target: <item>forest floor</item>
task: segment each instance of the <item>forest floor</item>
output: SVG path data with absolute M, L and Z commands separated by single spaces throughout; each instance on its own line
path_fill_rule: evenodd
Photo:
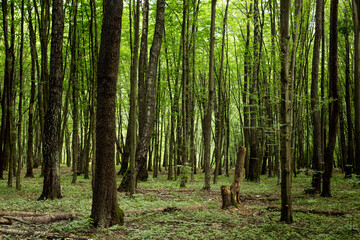
M 186 184 L 186 188 L 179 188 L 180 181 L 167 181 L 166 172 L 162 171 L 156 179 L 150 177 L 148 181 L 139 183 L 136 198 L 130 198 L 126 193 L 118 193 L 119 206 L 125 211 L 125 224 L 121 226 L 114 226 L 108 229 L 95 229 L 91 228 L 89 217 L 92 203 L 91 179 L 85 179 L 81 174 L 76 184 L 71 184 L 72 175 L 70 168 L 62 167 L 61 181 L 63 198 L 51 201 L 36 201 L 42 190 L 42 179 L 37 169 L 34 178 L 21 179 L 22 189 L 8 188 L 6 180 L 0 180 L 0 239 L 360 239 L 360 187 L 359 180 L 353 178 L 345 180 L 342 173 L 335 173 L 332 179 L 332 198 L 306 195 L 305 191 L 311 184 L 311 177 L 302 173 L 293 178 L 293 194 L 294 224 L 285 224 L 280 222 L 280 187 L 277 183 L 277 178 L 269 178 L 263 175 L 259 183 L 243 181 L 241 188 L 242 207 L 238 209 L 221 210 L 220 185 L 230 185 L 234 176 L 220 176 L 217 184 L 211 186 L 212 190 L 208 191 L 201 190 L 203 185 L 203 174 L 196 174 L 194 181 L 190 181 Z M 122 178 L 117 176 L 118 185 Z

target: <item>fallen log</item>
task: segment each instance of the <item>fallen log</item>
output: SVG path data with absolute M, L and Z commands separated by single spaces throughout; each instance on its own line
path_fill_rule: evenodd
M 8 220 L 12 222 L 12 221 L 16 221 L 27 225 L 33 225 L 33 224 L 23 220 L 24 219 L 16 218 L 18 217 L 7 216 L 3 216 L 3 218 Z
M 34 212 L 18 211 L 0 211 L 0 216 L 8 216 L 21 217 L 25 216 L 23 217 L 34 216 L 42 216 L 48 214 L 46 213 Z
M 42 223 L 44 224 L 58 221 L 67 220 L 73 220 L 80 216 L 79 214 L 69 213 L 64 213 L 62 214 L 50 214 L 42 216 L 36 216 L 26 217 L 22 217 L 22 220 L 26 221 L 30 223 Z
M 316 214 L 320 214 L 332 216 L 342 216 L 348 214 L 359 214 L 359 212 L 348 211 L 330 210 L 313 209 L 299 208 L 293 208 L 293 211 L 296 212 L 309 213 Z M 279 211 L 281 210 L 281 206 L 273 205 L 274 206 L 269 206 L 268 205 L 267 210 L 272 210 Z
M 0 217 L 8 220 L 9 221 L 17 221 L 28 225 L 30 224 L 34 224 L 39 223 L 44 224 L 58 221 L 67 220 L 73 220 L 84 215 L 77 213 L 44 213 L 24 212 L 0 212 Z M 3 223 L 0 220 L 0 224 L 5 224 L 7 222 Z
M 38 231 L 30 230 L 9 229 L 0 228 L 0 233 L 12 235 L 29 236 L 39 236 L 47 238 L 52 238 L 71 239 L 89 239 L 89 237 L 83 236 L 79 236 L 72 234 L 66 234 L 54 233 Z
M 12 221 L 2 217 L 0 217 L 0 225 L 12 225 Z

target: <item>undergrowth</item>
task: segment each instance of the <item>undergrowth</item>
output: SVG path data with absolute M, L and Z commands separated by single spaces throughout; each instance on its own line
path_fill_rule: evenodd
M 36 226 L 44 231 L 86 236 L 90 239 L 256 239 L 360 239 L 360 187 L 356 178 L 345 179 L 342 174 L 336 173 L 332 179 L 332 198 L 305 195 L 304 190 L 311 185 L 311 177 L 304 174 L 298 174 L 293 180 L 292 192 L 294 197 L 293 201 L 294 209 L 299 208 L 313 210 L 333 210 L 350 212 L 349 214 L 338 216 L 298 212 L 294 211 L 294 223 L 289 225 L 280 222 L 280 211 L 268 210 L 269 205 L 280 205 L 280 187 L 277 183 L 277 178 L 262 177 L 259 183 L 249 182 L 244 180 L 241 187 L 241 195 L 250 196 L 250 200 L 244 199 L 241 209 L 221 210 L 221 198 L 219 189 L 221 185 L 230 185 L 233 177 L 219 176 L 218 183 L 212 186 L 212 191 L 203 191 L 203 174 L 196 174 L 194 181 L 188 181 L 185 188 L 180 188 L 180 178 L 176 181 L 166 181 L 167 175 L 163 172 L 155 179 L 151 177 L 147 182 L 138 183 L 138 191 L 134 198 L 130 198 L 126 193 L 118 193 L 119 206 L 124 210 L 129 210 L 125 218 L 125 226 L 114 226 L 108 229 L 92 229 L 90 215 L 92 198 L 91 179 L 84 179 L 80 175 L 76 184 L 71 184 L 72 176 L 70 170 L 64 167 L 61 180 L 63 198 L 51 201 L 37 201 L 42 189 L 42 179 L 37 173 L 35 178 L 22 179 L 22 189 L 8 188 L 6 180 L 0 181 L 0 211 L 22 211 L 52 213 L 59 212 L 75 212 L 83 215 L 77 219 Z M 180 210 L 181 207 L 188 207 L 193 205 L 205 206 L 205 208 L 189 210 Z M 151 211 L 151 209 L 167 208 L 172 207 L 177 209 L 171 212 Z M 3 239 L 16 239 L 21 237 L 3 235 Z M 27 226 L 19 224 L 19 227 L 25 230 L 35 226 Z M 38 239 L 42 236 L 25 236 L 29 239 Z M 118 185 L 122 178 L 117 177 Z

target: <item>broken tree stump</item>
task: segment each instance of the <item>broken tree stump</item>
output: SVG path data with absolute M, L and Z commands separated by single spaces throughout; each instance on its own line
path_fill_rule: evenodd
M 227 186 L 221 186 L 222 201 L 223 201 L 222 209 L 225 209 L 230 207 L 231 206 L 238 207 L 236 208 L 240 207 L 240 188 L 242 180 L 245 161 L 246 152 L 246 148 L 242 146 L 240 146 L 237 154 L 237 158 L 235 166 L 235 172 L 234 179 L 230 187 L 230 191 Z

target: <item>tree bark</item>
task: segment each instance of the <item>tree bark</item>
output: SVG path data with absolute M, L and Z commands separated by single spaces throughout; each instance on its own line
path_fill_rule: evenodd
M 315 37 L 313 49 L 312 71 L 311 75 L 312 79 L 311 88 L 311 104 L 313 124 L 313 156 L 312 167 L 314 171 L 312 182 L 312 185 L 314 193 L 320 193 L 321 189 L 321 172 L 322 168 L 321 165 L 323 161 L 322 145 L 321 124 L 319 105 L 318 88 L 318 79 L 319 63 L 320 47 L 322 27 L 322 14 L 323 0 L 317 0 L 316 3 L 316 12 L 315 19 L 316 23 L 315 30 Z
M 204 120 L 204 125 L 203 132 L 205 146 L 204 159 L 204 167 L 205 175 L 204 190 L 210 190 L 211 170 L 210 158 L 211 152 L 211 129 L 212 113 L 214 102 L 214 54 L 215 32 L 215 28 L 216 6 L 216 0 L 211 0 L 211 16 L 210 39 L 210 45 L 209 68 L 209 73 L 208 96 L 208 103 Z
M 21 188 L 20 177 L 21 173 L 22 157 L 22 152 L 23 146 L 21 142 L 22 138 L 21 139 L 22 133 L 22 119 L 23 112 L 22 114 L 23 96 L 24 75 L 23 68 L 23 58 L 24 36 L 24 11 L 25 5 L 24 0 L 22 0 L 21 3 L 21 22 L 20 43 L 20 71 L 19 69 L 20 74 L 19 79 L 20 77 L 19 91 L 20 91 L 19 95 L 18 116 L 19 114 L 18 125 L 18 160 L 17 164 L 16 181 L 16 187 L 19 191 Z
M 354 133 L 355 139 L 355 171 L 356 175 L 360 175 L 360 0 L 352 0 L 353 12 L 354 37 L 354 74 L 355 90 L 354 94 L 355 116 L 355 135 Z
M 340 102 L 338 87 L 338 59 L 337 54 L 338 50 L 338 29 L 337 25 L 338 21 L 338 0 L 331 0 L 330 13 L 330 35 L 329 58 L 329 96 L 332 100 L 329 105 L 329 125 L 328 144 L 325 151 L 325 169 L 323 177 L 323 188 L 321 196 L 326 197 L 331 197 L 330 181 L 332 176 L 332 172 L 334 159 L 334 152 L 335 148 L 338 125 Z
M 96 139 L 96 150 L 95 175 L 93 187 L 93 192 L 91 216 L 95 227 L 109 227 L 116 224 L 123 224 L 124 220 L 124 213 L 118 206 L 116 186 L 114 157 L 115 155 L 115 114 L 116 86 L 118 74 L 120 49 L 121 31 L 123 3 L 122 0 L 105 0 L 103 4 L 104 10 L 104 15 L 98 64 L 97 81 L 98 85 L 97 92 Z
M 33 28 L 32 21 L 31 7 L 29 3 L 27 7 L 29 20 L 28 24 L 30 39 L 31 64 L 31 72 L 30 76 L 31 80 L 31 85 L 29 105 L 29 113 L 28 126 L 27 145 L 27 149 L 26 172 L 25 177 L 34 177 L 33 172 L 33 158 L 34 154 L 33 149 L 33 123 L 34 107 L 36 86 L 35 85 L 36 57 L 37 56 L 36 49 L 36 36 Z
M 72 151 L 73 157 L 72 155 L 73 166 L 72 164 L 73 174 L 72 183 L 76 183 L 77 179 L 78 168 L 78 164 L 80 164 L 80 153 L 79 130 L 79 112 L 78 108 L 79 94 L 79 83 L 77 73 L 77 4 L 78 6 L 77 0 L 72 0 L 73 8 L 73 20 L 71 30 L 71 53 L 70 76 L 70 81 L 72 85 L 72 90 L 73 90 L 72 94 L 73 106 L 72 112 L 73 122 L 72 145 Z
M 60 161 L 59 157 L 59 146 L 58 142 L 59 138 L 59 127 L 61 123 L 61 115 L 62 93 L 63 75 L 62 50 L 64 25 L 63 24 L 63 0 L 53 0 L 52 21 L 51 44 L 50 67 L 50 80 L 49 85 L 50 89 L 48 107 L 45 115 L 44 130 L 43 156 L 44 160 L 43 164 L 44 168 L 43 172 L 44 176 L 43 191 L 39 199 L 40 200 L 62 198 L 60 184 L 60 172 L 59 165 Z
M 216 128 L 215 136 L 216 134 L 215 141 L 216 148 L 215 155 L 215 161 L 214 182 L 216 185 L 218 176 L 221 172 L 222 145 L 223 139 L 224 117 L 225 105 L 224 101 L 223 82 L 223 69 L 224 61 L 225 43 L 227 20 L 229 0 L 227 0 L 226 3 L 225 14 L 223 20 L 222 39 L 221 54 L 219 74 L 218 85 L 218 99 L 216 119 L 216 125 L 215 130 Z
M 140 10 L 140 0 L 137 0 L 136 5 L 134 20 L 134 32 L 135 30 L 134 42 L 132 48 L 131 70 L 130 83 L 131 87 L 130 96 L 130 115 L 129 119 L 130 141 L 130 168 L 131 172 L 130 185 L 130 194 L 132 197 L 135 193 L 136 183 L 136 143 L 137 135 L 136 108 L 137 110 L 136 97 L 137 76 L 138 60 L 139 38 L 139 32 Z
M 281 142 L 281 213 L 281 221 L 288 223 L 293 223 L 292 208 L 291 183 L 291 165 L 292 161 L 291 148 L 291 117 L 289 93 L 289 39 L 289 20 L 291 1 L 289 0 L 282 0 L 280 3 L 280 43 L 281 53 L 280 57 L 281 63 L 281 104 L 280 108 Z
M 165 4 L 165 0 L 158 0 L 157 3 L 156 20 L 155 29 L 152 46 L 150 50 L 150 54 L 149 63 L 148 73 L 146 77 L 148 86 L 147 91 L 147 95 L 146 104 L 147 108 L 146 115 L 146 121 L 143 134 L 139 136 L 139 140 L 138 147 L 136 151 L 136 162 L 138 163 L 137 170 L 137 180 L 143 180 L 147 179 L 146 162 L 146 157 L 150 144 L 153 129 L 155 114 L 156 88 L 156 82 L 158 61 L 161 49 L 162 37 L 164 30 Z
M 347 156 L 345 168 L 345 177 L 350 177 L 353 172 L 355 159 L 354 158 L 354 147 L 353 128 L 352 115 L 351 100 L 350 85 L 351 87 L 350 70 L 350 51 L 349 34 L 350 30 L 349 25 L 349 21 L 347 18 L 345 27 L 346 31 L 344 35 L 345 39 L 345 47 L 346 51 L 345 64 L 346 64 L 345 69 L 345 78 L 346 82 L 345 85 L 346 91 L 345 89 L 346 114 L 348 130 L 348 134 L 347 137 L 348 141 L 347 152 Z M 347 11 L 345 11 L 346 17 L 347 15 Z
M 252 83 L 250 90 L 250 124 L 251 128 L 250 133 L 250 147 L 249 170 L 249 175 L 248 179 L 251 181 L 260 181 L 259 166 L 259 161 L 260 155 L 258 151 L 258 140 L 257 117 L 258 108 L 257 106 L 258 102 L 257 101 L 258 83 L 260 66 L 260 44 L 261 46 L 259 27 L 259 15 L 258 0 L 254 0 L 253 7 L 254 24 L 253 53 Z

